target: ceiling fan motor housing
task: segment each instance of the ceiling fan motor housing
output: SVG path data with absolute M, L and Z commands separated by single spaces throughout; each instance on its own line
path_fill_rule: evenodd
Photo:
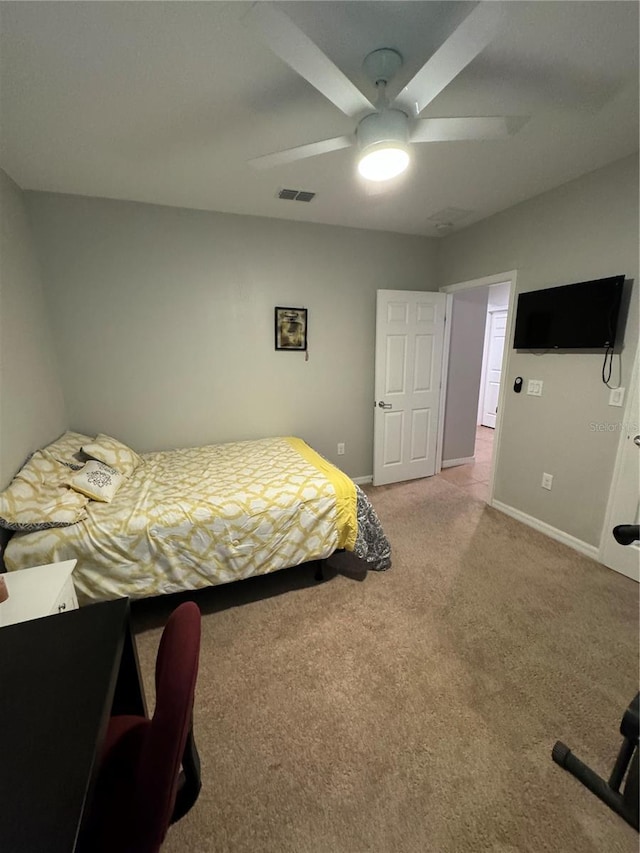
M 361 151 L 380 145 L 396 145 L 405 149 L 408 145 L 409 136 L 408 129 L 408 119 L 405 113 L 399 110 L 387 109 L 378 113 L 374 113 L 361 120 L 357 129 L 357 138 L 358 146 Z

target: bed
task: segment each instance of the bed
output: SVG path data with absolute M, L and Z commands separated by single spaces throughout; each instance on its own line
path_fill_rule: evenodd
M 9 571 L 69 559 L 77 559 L 74 582 L 81 603 L 127 596 L 136 599 L 225 583 L 326 558 L 338 550 L 352 551 L 369 568 L 380 572 L 390 567 L 390 547 L 368 497 L 353 481 L 297 437 L 278 437 L 137 455 L 131 450 L 133 465 L 116 453 L 95 464 L 109 464 L 119 486 L 110 501 L 88 498 L 77 512 L 78 520 L 61 526 L 34 527 L 33 521 L 15 532 L 5 548 L 4 560 Z M 63 483 L 65 501 L 79 498 L 66 484 L 94 459 L 92 438 L 69 432 L 39 453 L 37 465 L 46 469 L 42 482 L 56 481 L 57 496 Z

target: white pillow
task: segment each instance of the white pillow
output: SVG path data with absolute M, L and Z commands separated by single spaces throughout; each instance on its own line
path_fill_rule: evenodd
M 82 445 L 93 441 L 92 437 L 71 431 L 67 431 L 55 441 L 48 445 L 45 450 L 61 463 L 74 470 L 80 470 L 88 458 L 82 454 L 81 449 Z
M 100 461 L 90 460 L 83 467 L 67 480 L 67 484 L 74 490 L 93 500 L 110 503 L 125 478 L 120 472 Z
M 113 437 L 103 434 L 98 434 L 94 440 L 82 446 L 82 451 L 86 456 L 99 461 L 118 470 L 128 478 L 143 461 L 141 457 L 129 447 Z

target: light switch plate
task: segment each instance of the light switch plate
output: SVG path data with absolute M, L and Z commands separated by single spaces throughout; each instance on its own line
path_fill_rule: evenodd
M 530 379 L 527 386 L 527 394 L 534 396 L 542 396 L 543 382 L 542 380 L 538 380 Z
M 610 390 L 609 403 L 610 406 L 621 407 L 624 401 L 625 390 L 624 386 Z

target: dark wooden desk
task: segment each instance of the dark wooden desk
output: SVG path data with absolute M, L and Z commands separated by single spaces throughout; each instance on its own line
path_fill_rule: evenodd
M 98 758 L 111 712 L 144 714 L 146 710 L 133 638 L 130 631 L 128 598 L 85 607 L 71 612 L 0 628 L 0 849 L 5 853 L 70 853 L 75 850 L 96 774 Z

